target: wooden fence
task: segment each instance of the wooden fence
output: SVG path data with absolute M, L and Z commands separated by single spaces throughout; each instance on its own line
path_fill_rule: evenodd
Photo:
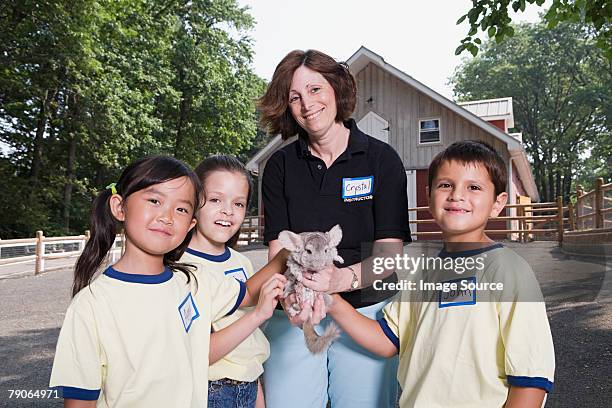
M 238 241 L 238 246 L 243 246 L 250 245 L 254 243 L 263 241 L 263 233 L 264 227 L 263 220 L 263 216 L 246 216 L 240 230 L 240 237 Z
M 514 204 L 506 205 L 508 215 L 493 218 L 489 221 L 503 221 L 510 222 L 511 228 L 486 230 L 487 233 L 504 234 L 510 239 L 526 242 L 535 239 L 541 239 L 545 236 L 553 236 L 559 243 L 563 241 L 564 231 L 578 231 L 601 230 L 612 228 L 612 183 L 604 184 L 603 179 L 598 178 L 592 191 L 585 192 L 581 185 L 577 188 L 575 205 L 571 202 L 565 207 L 561 196 L 554 202 Z M 49 260 L 77 257 L 81 252 L 89 236 L 88 230 L 84 235 L 55 237 L 45 237 L 42 231 L 38 231 L 36 238 L 0 240 L 0 266 L 34 262 L 34 273 L 38 274 L 48 269 L 45 262 Z M 264 222 L 262 216 L 246 216 L 240 230 L 239 246 L 244 246 L 263 241 Z M 416 226 L 413 236 L 420 237 L 441 237 L 441 231 L 418 231 L 418 226 L 435 223 L 434 219 L 411 219 L 409 223 Z M 112 262 L 121 254 L 123 238 L 118 235 L 111 251 Z M 429 211 L 428 207 L 416 207 L 408 210 L 415 213 Z
M 555 202 L 519 204 L 511 204 L 504 207 L 517 214 L 492 218 L 489 221 L 515 221 L 510 229 L 496 229 L 486 230 L 487 233 L 506 234 L 509 239 L 515 239 L 521 242 L 527 242 L 533 239 L 537 239 L 545 234 L 552 235 L 561 243 L 565 227 L 569 227 L 570 219 L 570 209 L 563 205 L 562 197 L 558 197 Z M 246 217 L 241 230 L 240 244 L 250 244 L 263 239 L 263 216 Z M 441 237 L 441 231 L 418 231 L 418 225 L 431 224 L 436 222 L 432 219 L 410 219 L 409 224 L 417 226 L 416 231 L 411 234 L 417 237 Z M 414 213 L 429 211 L 429 207 L 418 207 L 407 210 Z
M 595 183 L 594 189 L 589 192 L 585 192 L 583 186 L 578 186 L 576 194 L 576 201 L 575 205 L 570 203 L 570 229 L 579 231 L 612 228 L 612 183 L 604 184 L 603 179 L 599 177 Z
M 569 208 L 563 205 L 562 197 L 557 197 L 556 202 L 517 204 L 509 204 L 504 207 L 517 215 L 500 216 L 491 218 L 488 221 L 515 221 L 510 229 L 494 229 L 486 230 L 485 233 L 506 234 L 508 239 L 514 238 L 521 242 L 528 242 L 529 240 L 536 239 L 544 234 L 556 235 L 556 240 L 562 242 L 564 227 L 569 221 L 569 213 L 566 218 L 565 213 L 569 212 Z M 414 219 L 409 221 L 410 224 L 416 224 L 416 231 L 411 233 L 413 236 L 420 237 L 436 236 L 441 238 L 441 231 L 418 231 L 418 225 L 435 223 L 434 219 Z M 415 208 L 410 208 L 409 212 L 429 211 L 429 207 L 417 207 Z
M 74 258 L 78 257 L 81 253 L 90 235 L 88 230 L 83 235 L 73 236 L 45 237 L 43 231 L 37 231 L 36 237 L 23 239 L 0 240 L 0 266 L 6 266 L 30 263 L 34 262 L 34 274 L 37 275 L 42 272 L 54 269 L 61 269 L 65 267 L 64 265 L 49 268 L 46 261 Z M 117 235 L 110 252 L 111 261 L 114 262 L 121 253 L 123 245 L 123 239 L 121 235 Z

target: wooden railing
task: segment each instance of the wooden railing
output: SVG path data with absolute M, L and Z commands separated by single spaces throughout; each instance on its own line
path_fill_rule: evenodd
M 486 230 L 487 233 L 504 234 L 510 239 L 514 239 L 523 242 L 540 238 L 545 234 L 554 236 L 555 240 L 561 242 L 563 238 L 563 232 L 566 227 L 568 228 L 571 221 L 571 209 L 563 205 L 562 197 L 558 197 L 555 202 L 516 204 L 505 205 L 507 212 L 515 212 L 516 215 L 501 216 L 489 219 L 489 221 L 516 221 L 511 229 L 494 229 Z M 263 240 L 263 233 L 264 227 L 263 216 L 246 217 L 242 227 L 239 243 L 240 246 Z M 435 219 L 411 219 L 409 223 L 416 226 L 413 230 L 412 235 L 418 237 L 441 237 L 441 231 L 418 231 L 418 225 L 435 224 Z M 408 208 L 409 213 L 416 213 L 429 211 L 429 207 Z
M 250 245 L 256 242 L 263 242 L 263 231 L 264 229 L 263 216 L 247 216 L 243 222 L 240 231 L 240 237 L 238 241 L 238 246 L 245 246 Z
M 566 210 L 569 214 L 569 208 L 563 205 L 562 197 L 557 197 L 556 202 L 517 204 L 509 204 L 504 207 L 510 210 L 515 209 L 516 215 L 502 216 L 489 218 L 489 221 L 515 221 L 516 228 L 506 229 L 493 229 L 485 230 L 485 233 L 506 234 L 510 240 L 513 238 L 511 234 L 515 234 L 516 239 L 522 242 L 527 242 L 532 239 L 535 239 L 543 234 L 556 234 L 556 238 L 560 243 L 563 238 L 563 233 L 566 222 L 570 223 L 570 215 L 565 217 Z M 417 237 L 439 236 L 441 239 L 441 231 L 418 231 L 418 225 L 427 224 L 435 224 L 435 220 L 431 219 L 412 219 L 408 222 L 417 226 L 416 231 L 412 232 L 412 235 Z M 409 212 L 429 211 L 429 207 L 416 207 L 414 208 L 409 208 Z M 545 224 L 541 227 L 537 228 L 538 224 Z M 554 223 L 554 227 L 549 226 Z
M 583 186 L 578 186 L 576 194 L 576 205 L 570 204 L 570 222 L 572 230 L 587 230 L 612 228 L 612 183 L 604 184 L 603 178 L 598 178 L 595 183 L 595 187 L 593 191 L 585 192 Z
M 487 233 L 506 234 L 508 238 L 526 242 L 532 239 L 537 239 L 543 234 L 556 235 L 556 240 L 562 243 L 564 230 L 587 230 L 612 228 L 612 183 L 604 184 L 603 178 L 596 179 L 595 189 L 586 193 L 581 186 L 578 187 L 576 203 L 564 206 L 561 196 L 555 202 L 516 204 L 505 205 L 505 207 L 511 215 L 490 218 L 489 221 L 511 221 L 513 225 L 511 229 L 496 229 L 486 230 Z M 34 273 L 38 274 L 46 270 L 44 261 L 54 259 L 71 258 L 79 255 L 89 237 L 89 231 L 77 236 L 45 237 L 42 231 L 37 231 L 36 238 L 0 240 L 0 266 L 30 262 L 35 261 Z M 246 216 L 240 230 L 239 246 L 246 246 L 263 240 L 264 223 L 263 216 Z M 418 231 L 417 225 L 435 224 L 434 219 L 412 219 L 408 222 L 417 227 L 411 234 L 416 237 L 441 236 L 441 231 Z M 122 247 L 122 237 L 118 235 L 111 252 L 112 261 L 120 254 Z M 418 207 L 407 210 L 415 213 L 429 211 L 429 207 Z M 13 254 L 10 249 L 20 249 Z
M 43 231 L 37 231 L 36 238 L 31 238 L 4 240 L 0 240 L 0 266 L 7 266 L 30 263 L 34 262 L 34 274 L 37 275 L 42 272 L 54 269 L 61 269 L 65 266 L 59 266 L 50 268 L 46 266 L 46 261 L 51 260 L 74 258 L 78 257 L 82 251 L 91 234 L 87 230 L 84 235 L 72 236 L 45 237 Z M 112 263 L 121 254 L 122 246 L 122 235 L 117 235 L 110 252 L 110 256 Z

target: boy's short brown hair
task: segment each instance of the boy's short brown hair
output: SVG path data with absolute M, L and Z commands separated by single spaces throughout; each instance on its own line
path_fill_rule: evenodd
M 356 102 L 356 83 L 346 63 L 335 61 L 331 56 L 316 50 L 294 50 L 285 56 L 277 66 L 265 94 L 258 100 L 258 106 L 260 113 L 260 123 L 272 134 L 281 134 L 283 139 L 287 139 L 301 131 L 301 129 L 291 114 L 288 103 L 290 87 L 294 73 L 301 65 L 321 74 L 329 83 L 334 90 L 337 112 L 335 120 L 339 122 L 343 122 L 349 119 L 354 110 Z
M 429 167 L 428 178 L 428 184 L 430 195 L 432 190 L 432 184 L 437 174 L 439 167 L 445 162 L 456 161 L 462 164 L 480 164 L 486 168 L 495 189 L 495 196 L 496 196 L 506 191 L 507 183 L 507 173 L 506 166 L 503 159 L 495 149 L 485 142 L 479 141 L 466 140 L 453 143 L 437 155 L 432 161 Z

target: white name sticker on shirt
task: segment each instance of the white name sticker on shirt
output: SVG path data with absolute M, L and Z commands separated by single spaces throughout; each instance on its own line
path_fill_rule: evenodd
M 239 268 L 238 268 L 226 271 L 223 273 L 227 276 L 231 276 L 238 280 L 242 282 L 246 282 L 247 278 L 247 277 L 246 273 L 242 267 L 241 267 Z
M 374 181 L 374 176 L 366 176 L 368 177 L 347 178 L 343 178 L 342 183 L 342 197 L 346 203 L 346 201 L 355 201 L 354 199 L 360 198 L 367 199 L 371 199 L 372 197 Z
M 188 332 L 194 320 L 200 316 L 199 312 L 190 292 L 180 305 L 178 309 L 186 332 Z
M 455 283 L 457 287 L 446 291 L 439 290 L 439 308 L 451 307 L 456 306 L 472 305 L 476 304 L 476 290 L 466 287 L 470 282 L 476 283 L 476 277 L 465 278 L 457 279 L 445 282 L 443 283 Z

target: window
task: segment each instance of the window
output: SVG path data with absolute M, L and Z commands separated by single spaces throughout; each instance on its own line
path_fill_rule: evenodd
M 436 143 L 441 141 L 440 136 L 440 123 L 439 119 L 428 119 L 426 120 L 420 120 L 419 133 L 419 143 L 422 144 L 432 143 Z

